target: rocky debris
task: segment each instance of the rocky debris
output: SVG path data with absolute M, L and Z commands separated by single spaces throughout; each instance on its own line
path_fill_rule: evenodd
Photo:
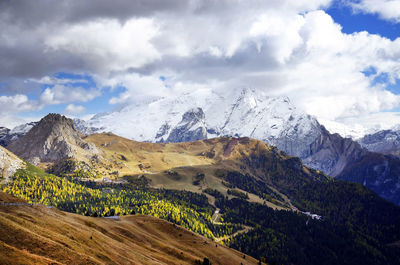
M 87 143 L 81 139 L 80 134 L 74 127 L 74 122 L 70 119 L 58 114 L 50 114 L 45 117 L 22 137 L 17 140 L 10 143 L 7 148 L 19 156 L 34 164 L 37 164 L 41 162 L 53 162 L 67 158 L 72 158 L 79 154 L 88 156 L 92 154 L 97 154 L 99 151 L 92 143 Z
M 207 131 L 205 123 L 205 114 L 201 108 L 195 108 L 189 110 L 185 112 L 180 123 L 173 128 L 167 139 L 167 142 L 186 142 L 207 139 Z
M 19 158 L 13 154 L 11 152 L 0 146 L 0 166 L 1 178 L 7 180 L 19 169 L 25 167 L 25 163 Z

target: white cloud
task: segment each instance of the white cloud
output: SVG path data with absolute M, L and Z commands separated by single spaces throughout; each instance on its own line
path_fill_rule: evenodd
M 31 120 L 16 116 L 15 113 L 35 111 L 39 109 L 37 102 L 27 99 L 29 98 L 25 95 L 18 94 L 13 96 L 0 96 L 0 126 L 6 127 L 8 128 L 12 128 L 20 124 Z
M 83 113 L 85 111 L 85 107 L 84 107 L 80 105 L 71 104 L 67 105 L 67 106 L 64 111 L 69 114 L 70 114 L 74 115 Z
M 350 4 L 355 10 L 363 12 L 368 13 L 378 14 L 381 18 L 399 23 L 400 21 L 400 1 L 396 0 L 360 0 L 356 2 L 350 2 Z
M 101 95 L 101 91 L 98 89 L 87 89 L 80 87 L 73 87 L 61 85 L 57 85 L 45 89 L 40 96 L 39 103 L 45 106 L 64 103 L 75 102 L 86 102 L 91 100 L 96 97 Z
M 128 68 L 137 68 L 147 63 L 160 58 L 160 54 L 154 47 L 151 42 L 152 38 L 157 35 L 158 29 L 151 19 L 141 19 L 133 18 L 122 24 L 116 20 L 105 19 L 97 20 L 75 25 L 67 25 L 45 38 L 45 43 L 48 51 L 62 51 L 69 52 L 84 59 L 87 66 L 93 70 L 105 73 L 112 71 L 124 70 Z
M 32 111 L 38 109 L 37 104 L 33 101 L 29 100 L 27 96 L 26 95 L 16 94 L 18 95 L 10 96 L 0 96 L 0 113 L 6 113 L 15 112 Z
M 183 3 L 183 8 L 159 8 L 151 13 L 153 1 L 142 2 L 145 12 L 130 15 L 120 10 L 124 15 L 114 13 L 105 15 L 96 9 L 85 19 L 73 19 L 67 4 L 61 18 L 29 26 L 29 30 L 21 28 L 15 22 L 10 29 L 0 18 L 0 54 L 11 54 L 7 68 L 32 77 L 35 82 L 54 85 L 41 93 L 37 102 L 29 102 L 36 107 L 65 103 L 76 106 L 78 102 L 87 102 L 100 95 L 100 90 L 69 86 L 71 80 L 67 81 L 50 77 L 57 71 L 69 71 L 92 75 L 100 86 L 120 87 L 125 86 L 127 90 L 109 99 L 110 104 L 128 104 L 206 87 L 229 92 L 231 88 L 250 87 L 263 90 L 272 95 L 287 95 L 299 106 L 311 114 L 325 120 L 347 122 L 353 118 L 364 117 L 400 106 L 399 96 L 390 93 L 384 87 L 400 78 L 400 38 L 394 41 L 366 32 L 343 34 L 340 25 L 335 23 L 329 15 L 320 9 L 330 5 L 330 0 L 292 0 L 249 1 L 233 0 L 206 1 L 194 0 Z M 398 21 L 397 1 L 383 1 L 364 0 L 351 3 L 355 9 L 365 12 L 379 13 L 383 18 Z M 372 78 L 385 73 L 390 81 L 375 85 Z M 32 54 L 44 60 L 34 59 L 34 68 L 26 64 L 26 54 Z M 31 41 L 17 41 L 21 32 L 34 36 Z M 361 72 L 372 67 L 377 75 L 367 76 Z M 4 53 L 2 43 L 8 44 Z M 167 76 L 166 80 L 160 80 L 159 76 Z M 9 72 L 0 68 L 0 74 Z M 12 65 L 17 65 L 19 69 L 13 69 Z M 111 7 L 118 9 L 118 3 Z

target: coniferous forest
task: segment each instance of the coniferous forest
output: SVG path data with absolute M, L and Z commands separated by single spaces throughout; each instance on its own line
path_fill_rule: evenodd
M 218 191 L 207 188 L 204 192 L 213 196 L 222 216 L 220 222 L 213 222 L 212 216 L 215 209 L 209 204 L 206 195 L 183 191 L 150 188 L 147 179 L 143 177 L 131 182 L 122 184 L 78 180 L 71 177 L 60 177 L 43 172 L 30 165 L 27 170 L 19 170 L 10 184 L 3 187 L 3 191 L 24 199 L 29 202 L 53 206 L 66 211 L 100 218 L 108 216 L 132 214 L 141 214 L 155 216 L 175 223 L 212 239 L 223 238 L 222 243 L 270 264 L 321 264 L 321 260 L 325 264 L 395 264 L 400 260 L 400 256 L 395 247 L 390 247 L 399 236 L 400 210 L 360 185 L 337 181 L 305 183 L 293 197 L 293 202 L 297 207 L 321 214 L 322 220 L 316 220 L 299 212 L 284 210 L 274 210 L 262 204 L 250 202 L 244 197 L 239 195 L 229 199 Z M 224 179 L 233 187 L 239 186 L 246 190 L 246 177 L 240 184 L 230 176 Z M 244 227 L 250 228 L 243 233 Z

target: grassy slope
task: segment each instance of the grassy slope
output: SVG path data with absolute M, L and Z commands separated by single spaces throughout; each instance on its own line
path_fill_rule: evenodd
M 242 253 L 233 250 L 216 244 L 207 239 L 168 222 L 156 218 L 145 216 L 123 216 L 120 220 L 86 217 L 40 206 L 0 206 L 0 264 L 118 264 L 192 264 L 196 261 L 208 257 L 213 264 L 256 264 L 256 260 L 248 256 L 244 260 Z M 16 201 L 12 196 L 0 193 L 0 201 Z
M 104 162 L 98 164 L 103 174 L 107 176 L 108 172 L 119 171 L 119 176 L 130 175 L 136 176 L 143 175 L 152 180 L 152 186 L 160 188 L 186 190 L 199 193 L 204 189 L 208 187 L 215 189 L 227 196 L 227 188 L 222 184 L 222 180 L 217 175 L 218 170 L 228 171 L 229 170 L 245 173 L 249 173 L 262 175 L 266 172 L 255 172 L 251 166 L 247 166 L 243 164 L 243 157 L 248 156 L 260 150 L 271 153 L 272 149 L 271 147 L 257 140 L 246 138 L 242 138 L 238 140 L 231 138 L 219 138 L 193 142 L 160 144 L 152 143 L 143 143 L 130 140 L 111 134 L 108 133 L 91 135 L 84 140 L 93 143 L 103 151 Z M 193 177 L 199 173 L 205 173 L 205 179 L 197 186 L 193 185 Z M 254 202 L 263 203 L 264 201 L 254 194 L 249 194 L 250 201 Z M 266 201 L 264 202 L 271 207 L 281 209 L 281 207 Z M 177 175 L 171 175 L 167 173 L 168 171 L 177 172 Z M 289 157 L 278 154 L 284 159 Z

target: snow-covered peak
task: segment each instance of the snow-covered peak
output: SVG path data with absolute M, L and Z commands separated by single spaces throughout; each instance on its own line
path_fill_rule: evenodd
M 272 144 L 294 155 L 301 156 L 306 152 L 307 146 L 313 142 L 321 133 L 321 128 L 316 119 L 293 106 L 288 97 L 271 97 L 261 91 L 247 88 L 243 89 L 233 89 L 229 94 L 208 90 L 199 90 L 192 93 L 184 93 L 178 96 L 159 98 L 152 101 L 133 104 L 115 112 L 100 116 L 93 117 L 89 122 L 90 127 L 103 127 L 105 131 L 110 131 L 122 136 L 139 141 L 147 141 L 154 142 L 167 140 L 174 128 L 183 128 L 189 132 L 192 126 L 198 128 L 203 127 L 202 122 L 207 130 L 206 138 L 221 136 L 249 136 Z M 201 109 L 204 113 L 204 119 L 193 120 L 193 109 Z M 191 121 L 186 121 L 185 115 Z
M 39 123 L 37 122 L 31 122 L 24 124 L 14 127 L 10 132 L 10 134 L 20 134 L 24 135 L 25 134 L 33 127 L 37 124 Z

